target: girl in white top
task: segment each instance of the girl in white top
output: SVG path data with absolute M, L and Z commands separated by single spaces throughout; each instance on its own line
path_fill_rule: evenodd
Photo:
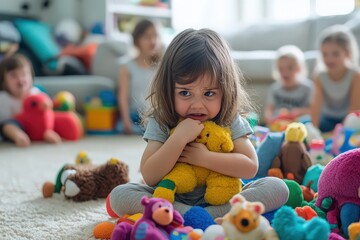
M 17 146 L 24 147 L 29 146 L 31 142 L 27 134 L 24 132 L 20 123 L 13 119 L 15 115 L 21 112 L 23 99 L 28 95 L 39 92 L 37 88 L 33 87 L 32 81 L 33 71 L 30 62 L 23 56 L 17 54 L 0 62 L 0 100 L 1 104 L 0 111 L 0 135 L 9 140 L 14 142 Z M 61 142 L 61 138 L 57 135 L 53 134 L 47 137 L 47 141 L 54 143 Z
M 140 121 L 139 112 L 141 113 L 145 107 L 145 97 L 149 94 L 147 93 L 150 81 L 154 74 L 155 70 L 154 64 L 158 58 L 160 50 L 160 43 L 158 33 L 154 24 L 155 23 L 145 19 L 137 23 L 132 34 L 133 38 L 133 42 L 138 51 L 137 57 L 120 67 L 118 84 L 119 88 L 118 93 L 118 103 L 121 120 L 116 129 L 121 133 L 131 134 L 134 133 L 142 134 L 142 131 L 139 125 Z
M 349 112 L 360 109 L 360 102 L 358 98 L 360 95 L 360 75 L 358 71 L 358 46 L 352 33 L 345 26 L 339 25 L 335 25 L 325 30 L 322 34 L 320 47 L 321 53 L 317 67 L 317 72 L 314 79 L 315 84 L 314 95 L 311 110 L 313 125 L 318 126 L 321 131 L 326 132 L 332 131 L 339 122 L 340 124 Z

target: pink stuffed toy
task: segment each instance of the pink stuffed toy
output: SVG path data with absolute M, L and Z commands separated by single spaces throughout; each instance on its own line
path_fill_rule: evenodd
M 321 175 L 318 184 L 318 197 L 315 205 L 321 208 L 327 212 L 327 219 L 332 227 L 332 232 L 341 233 L 346 237 L 348 237 L 348 228 L 351 223 L 358 222 L 360 218 L 360 149 L 355 149 L 339 155 L 335 158 L 326 166 Z
M 172 231 L 177 227 L 182 225 L 184 221 L 180 213 L 175 210 L 174 209 L 172 204 L 166 200 L 159 198 L 153 198 L 149 199 L 148 197 L 144 196 L 141 201 L 141 204 L 145 207 L 144 212 L 142 217 L 133 225 L 126 222 L 122 222 L 117 225 L 112 233 L 111 240 L 134 240 L 138 239 L 145 240 L 164 240 L 168 239 Z

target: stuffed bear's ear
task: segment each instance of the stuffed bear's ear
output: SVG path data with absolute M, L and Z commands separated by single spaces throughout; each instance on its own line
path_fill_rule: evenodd
M 249 207 L 251 209 L 255 212 L 260 215 L 261 214 L 265 211 L 265 209 L 264 205 L 260 202 L 254 202 L 250 204 Z
M 233 206 L 238 203 L 242 203 L 246 201 L 244 197 L 242 195 L 238 194 L 237 194 L 231 198 L 230 202 L 231 206 Z
M 145 206 L 149 204 L 150 203 L 150 199 L 146 196 L 143 196 L 141 200 L 141 204 Z

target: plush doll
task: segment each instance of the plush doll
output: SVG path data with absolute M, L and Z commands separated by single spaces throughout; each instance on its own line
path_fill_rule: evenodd
M 318 197 L 315 205 L 321 208 L 327 212 L 327 219 L 332 226 L 334 226 L 333 231 L 343 233 L 345 237 L 348 237 L 348 228 L 351 223 L 358 222 L 360 218 L 360 149 L 356 149 L 354 150 L 348 151 L 339 155 L 331 161 L 324 169 L 320 177 L 318 185 Z M 329 204 L 324 204 L 326 200 L 330 200 Z
M 23 112 L 15 117 L 21 124 L 31 140 L 36 141 L 45 141 L 50 134 L 57 135 L 54 130 L 55 115 L 52 109 L 52 101 L 47 95 L 43 93 L 38 93 L 40 94 L 31 95 L 25 98 L 23 102 Z
M 202 185 L 206 185 L 206 192 L 204 197 L 206 202 L 212 205 L 221 205 L 227 203 L 231 198 L 231 197 L 240 192 L 241 188 L 241 181 L 237 178 L 226 176 L 209 170 L 204 168 L 184 163 L 176 163 L 173 169 L 164 177 L 155 190 L 153 196 L 163 198 L 171 202 L 174 202 L 175 193 L 185 193 L 192 192 L 196 186 Z M 196 142 L 205 144 L 210 151 L 228 153 L 233 150 L 233 144 L 229 128 L 222 127 L 211 121 L 203 122 L 204 128 L 194 142 Z
M 330 233 L 330 229 L 328 224 L 325 220 L 318 217 L 313 217 L 311 220 L 307 221 L 301 217 L 297 216 L 293 208 L 287 206 L 283 206 L 276 212 L 274 218 L 272 222 L 272 226 L 278 235 L 280 240 L 314 240 L 312 239 L 321 240 L 327 240 Z
M 56 179 L 55 184 L 49 181 L 45 182 L 42 189 L 44 198 L 48 198 L 53 196 L 53 193 L 61 193 L 63 186 L 63 184 L 61 178 L 66 178 L 65 173 L 63 177 L 62 175 L 63 173 L 66 169 L 70 168 L 74 168 L 80 171 L 86 169 L 95 167 L 91 164 L 91 161 L 88 155 L 85 151 L 80 151 L 77 155 L 75 159 L 75 166 L 71 166 L 74 164 L 66 164 L 58 171 Z
M 129 180 L 129 172 L 128 165 L 114 158 L 112 158 L 104 164 L 98 166 L 94 166 L 90 164 L 80 165 L 65 165 L 59 173 L 57 180 L 61 180 L 60 188 L 66 199 L 71 199 L 78 202 L 93 200 L 100 198 L 106 198 L 113 188 L 121 184 L 126 184 Z M 59 191 L 53 188 L 49 182 L 46 182 L 43 187 L 43 191 L 44 197 L 51 197 L 52 194 L 48 194 L 51 190 L 55 192 Z M 54 188 L 59 187 L 57 183 Z
M 169 237 L 172 232 L 177 226 L 181 226 L 183 223 L 183 219 L 179 212 L 174 209 L 172 204 L 165 199 L 155 198 L 149 198 L 145 196 L 141 199 L 141 203 L 144 207 L 144 212 L 142 217 L 133 225 L 126 222 L 122 222 L 117 225 L 112 233 L 111 240 L 133 240 L 137 239 L 148 240 L 164 240 L 169 239 Z
M 285 136 L 285 143 L 282 147 L 278 156 L 274 159 L 271 168 L 267 175 L 294 180 L 300 184 L 302 184 L 305 174 L 308 168 L 312 165 L 310 157 L 308 152 L 307 152 L 303 143 L 307 133 L 304 124 L 295 122 L 288 125 L 286 129 Z
M 257 178 L 261 178 L 267 176 L 267 173 L 272 164 L 273 160 L 279 153 L 284 140 L 284 133 L 282 132 L 269 132 L 263 141 L 259 146 L 257 150 L 257 154 L 259 161 L 259 167 L 258 171 L 256 175 Z
M 265 211 L 264 205 L 260 202 L 247 202 L 244 197 L 239 194 L 237 194 L 230 200 L 231 208 L 229 212 L 224 216 L 222 224 L 226 235 L 229 239 L 256 240 L 261 240 L 265 238 L 267 232 L 269 231 L 270 225 L 267 219 L 261 215 Z
M 81 123 L 78 117 L 72 112 L 54 112 L 52 108 L 53 106 L 51 99 L 47 95 L 43 93 L 39 93 L 26 97 L 23 103 L 23 112 L 15 117 L 21 124 L 31 140 L 36 141 L 46 141 L 49 135 L 58 135 L 62 138 L 68 140 L 77 140 L 82 136 L 83 132 Z

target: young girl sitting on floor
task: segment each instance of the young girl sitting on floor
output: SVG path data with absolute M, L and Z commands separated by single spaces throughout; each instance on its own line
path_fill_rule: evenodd
M 0 64 L 0 101 L 1 105 L 0 110 L 0 135 L 9 140 L 14 142 L 17 146 L 24 147 L 29 146 L 31 142 L 27 134 L 23 130 L 21 124 L 13 118 L 17 114 L 21 112 L 22 108 L 22 103 L 25 97 L 30 94 L 38 93 L 39 91 L 37 88 L 33 87 L 33 80 L 32 82 L 33 72 L 30 62 L 23 56 L 18 54 L 3 60 Z M 50 134 L 46 135 L 46 141 L 53 143 L 57 143 L 61 142 L 60 136 L 53 132 Z
M 360 93 L 360 75 L 358 71 L 358 47 L 353 35 L 345 26 L 336 25 L 324 30 L 322 35 L 320 48 L 321 52 L 321 56 L 318 61 L 317 72 L 314 80 L 315 84 L 314 97 L 312 103 L 312 123 L 316 126 L 323 132 L 328 132 L 333 130 L 337 124 L 342 122 L 349 112 L 360 109 L 360 103 L 359 99 Z
M 131 134 L 133 133 L 142 134 L 143 132 L 140 127 L 140 121 L 139 112 L 144 111 L 145 105 L 145 100 L 148 90 L 149 84 L 155 72 L 155 66 L 154 64 L 158 59 L 160 51 L 160 45 L 158 33 L 154 23 L 148 20 L 142 20 L 136 25 L 132 34 L 133 38 L 133 42 L 138 51 L 137 57 L 131 60 L 122 66 L 120 67 L 118 84 L 119 88 L 118 95 L 118 102 L 120 115 L 121 119 L 116 129 L 121 133 Z
M 274 77 L 276 81 L 272 85 L 268 93 L 267 102 L 265 110 L 265 120 L 268 125 L 270 125 L 274 119 L 280 115 L 284 109 L 290 116 L 296 118 L 302 115 L 309 114 L 310 112 L 310 103 L 313 86 L 312 82 L 306 77 L 307 73 L 304 54 L 299 48 L 293 45 L 287 45 L 278 49 L 277 54 L 277 58 L 274 65 Z
M 146 184 L 130 183 L 116 187 L 109 196 L 108 207 L 118 215 L 139 213 L 143 211 L 143 207 L 140 203 L 140 199 L 145 195 L 151 197 L 155 187 L 165 175 L 169 173 L 177 162 L 187 163 L 209 169 L 232 177 L 249 179 L 255 176 L 258 169 L 258 159 L 254 148 L 249 139 L 252 130 L 247 122 L 240 114 L 250 110 L 250 101 L 241 83 L 239 72 L 229 52 L 229 48 L 223 38 L 213 31 L 206 29 L 196 30 L 188 29 L 177 35 L 167 49 L 152 83 L 150 91 L 151 108 L 146 116 L 147 124 L 144 138 L 148 143 L 141 160 L 141 172 Z M 261 201 L 265 206 L 267 211 L 271 211 L 283 205 L 288 200 L 288 189 L 282 180 L 276 178 L 266 177 L 245 185 L 241 193 L 248 201 Z M 222 153 L 210 152 L 202 143 L 194 143 L 195 139 L 204 127 L 202 122 L 210 120 L 222 126 L 230 127 L 234 148 L 232 153 Z M 175 198 L 174 207 L 183 215 L 194 206 L 206 204 L 204 198 L 205 186 L 195 188 L 194 192 L 183 194 L 176 194 Z M 205 210 L 214 218 L 224 216 L 230 209 L 230 204 L 215 206 L 205 206 Z M 175 131 L 170 135 L 168 131 L 176 126 Z

